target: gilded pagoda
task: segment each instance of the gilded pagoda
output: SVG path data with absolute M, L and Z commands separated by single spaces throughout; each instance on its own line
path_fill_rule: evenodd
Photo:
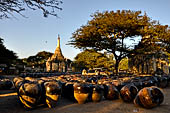
M 71 60 L 68 59 L 63 56 L 60 46 L 60 36 L 58 36 L 57 45 L 56 49 L 54 54 L 50 57 L 49 58 L 46 63 L 46 71 L 49 72 L 67 72 L 68 68 L 72 67 L 71 66 Z

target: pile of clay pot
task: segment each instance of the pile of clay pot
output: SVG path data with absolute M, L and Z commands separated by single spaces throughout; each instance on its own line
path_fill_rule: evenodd
M 0 90 L 8 90 L 12 88 L 13 84 L 14 83 L 10 80 L 6 78 L 2 78 L 1 80 L 0 78 Z
M 101 76 L 92 76 L 72 75 L 60 75 L 62 76 L 45 77 L 37 78 L 27 77 L 23 78 L 21 77 L 16 77 L 13 81 L 18 94 L 18 97 L 21 102 L 25 108 L 30 109 L 35 108 L 42 105 L 46 105 L 50 108 L 54 107 L 57 105 L 57 101 L 60 99 L 65 98 L 69 99 L 80 104 L 83 104 L 89 102 L 99 102 L 103 100 L 112 100 L 119 99 L 121 98 L 124 102 L 128 102 L 133 103 L 138 106 L 140 106 L 146 108 L 152 108 L 158 106 L 162 103 L 164 99 L 164 95 L 162 91 L 159 87 L 160 87 L 164 88 L 168 86 L 169 78 L 168 76 L 155 76 L 133 77 L 124 77 L 116 79 L 111 78 L 113 77 Z

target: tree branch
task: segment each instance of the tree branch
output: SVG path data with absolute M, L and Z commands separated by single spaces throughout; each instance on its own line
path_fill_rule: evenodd
M 62 8 L 58 6 L 63 3 L 62 2 L 61 0 L 14 0 L 16 1 L 12 0 L 2 0 L 4 1 L 0 1 L 0 19 L 13 17 L 13 14 L 16 13 L 22 15 L 24 18 L 25 16 L 21 13 L 24 11 L 28 8 L 28 9 L 35 10 L 41 10 L 43 13 L 45 18 L 46 17 L 49 15 L 51 15 L 57 17 L 58 17 L 56 11 L 58 10 L 62 10 Z

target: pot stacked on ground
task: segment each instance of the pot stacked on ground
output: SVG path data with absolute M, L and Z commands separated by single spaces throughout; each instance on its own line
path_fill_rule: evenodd
M 49 108 L 55 106 L 58 100 L 58 98 L 61 94 L 61 87 L 58 82 L 52 79 L 44 78 L 37 79 L 29 77 L 24 78 L 26 79 L 19 77 L 17 77 L 13 79 L 15 86 L 16 87 L 19 99 L 24 106 L 25 108 L 30 109 L 37 108 L 35 107 L 41 106 L 47 104 Z
M 38 83 L 34 82 L 27 82 L 29 83 L 25 83 L 20 86 L 18 93 L 20 101 L 21 101 L 25 108 L 27 108 L 31 109 L 37 107 L 38 104 L 39 106 L 41 99 L 40 101 L 42 94 L 43 96 L 42 91 L 42 89 L 40 85 Z
M 88 84 L 84 83 L 75 83 L 74 86 L 74 96 L 77 101 L 79 104 L 83 104 L 87 101 L 89 94 L 89 89 Z
M 60 84 L 55 81 L 50 81 L 52 82 L 46 82 L 44 83 L 46 94 L 45 92 L 46 98 L 46 103 L 50 109 L 51 108 L 54 107 L 57 103 L 58 99 L 61 94 L 61 86 L 59 85 Z
M 119 97 L 119 92 L 116 87 L 112 84 L 110 83 L 106 83 L 108 84 L 104 84 L 104 95 L 105 99 L 110 100 L 118 99 Z
M 26 108 L 34 108 L 41 105 L 48 105 L 49 108 L 56 106 L 60 95 L 73 101 L 77 101 L 80 104 L 91 101 L 95 102 L 99 102 L 104 99 L 109 100 L 119 99 L 121 95 L 122 100 L 126 102 L 132 102 L 136 96 L 135 102 L 136 106 L 138 104 L 143 107 L 150 106 L 152 106 L 148 108 L 151 108 L 158 105 L 162 103 L 163 99 L 163 93 L 159 92 L 158 88 L 154 87 L 154 91 L 150 91 L 151 93 L 150 100 L 147 104 L 146 99 L 141 99 L 143 95 L 147 94 L 143 92 L 150 92 L 143 87 L 147 87 L 154 86 L 166 87 L 169 85 L 166 83 L 170 81 L 169 77 L 168 79 L 162 76 L 158 77 L 154 76 L 134 77 L 118 78 L 116 79 L 112 77 L 98 76 L 92 76 L 70 75 L 61 75 L 63 76 L 43 77 L 39 78 L 25 77 L 25 79 L 20 77 L 18 77 L 13 80 L 18 93 L 18 95 L 21 101 Z M 138 94 L 138 89 L 141 90 Z M 159 100 L 155 99 L 159 97 Z M 158 104 L 155 102 L 159 101 Z
M 11 81 L 8 79 L 0 79 L 0 90 L 6 90 L 11 89 L 13 85 L 12 81 Z
M 124 102 L 132 102 L 136 96 L 138 92 L 138 91 L 137 87 L 132 84 L 127 84 L 129 85 L 126 85 L 123 87 L 122 88 L 120 91 L 120 93 L 121 97 Z
M 153 86 L 151 87 L 146 87 L 140 90 L 135 99 L 134 102 L 135 105 L 140 106 L 146 108 L 151 108 L 155 107 L 159 105 L 163 102 L 164 98 L 164 94 L 163 93 L 158 87 Z
M 104 93 L 104 86 L 103 85 L 95 84 L 94 83 L 92 90 L 93 88 L 92 97 L 92 101 L 95 102 L 99 102 L 103 99 Z

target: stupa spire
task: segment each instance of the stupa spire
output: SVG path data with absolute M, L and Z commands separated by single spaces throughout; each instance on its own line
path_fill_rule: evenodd
M 57 48 L 60 48 L 60 37 L 58 33 L 58 35 L 57 46 Z
M 60 36 L 58 35 L 57 45 L 54 55 L 53 54 L 54 59 L 61 60 L 59 61 L 64 60 L 64 55 L 63 57 L 62 52 L 60 46 Z

